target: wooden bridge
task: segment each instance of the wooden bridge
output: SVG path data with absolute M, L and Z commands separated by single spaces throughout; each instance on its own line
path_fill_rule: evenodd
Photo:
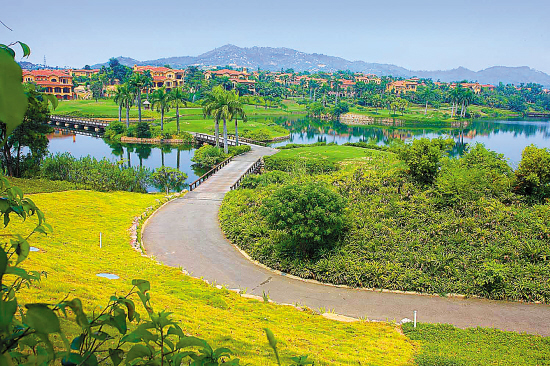
M 215 145 L 216 140 L 215 136 L 207 134 L 201 133 L 192 133 L 195 139 L 195 142 L 200 143 L 206 143 L 210 144 Z M 239 137 L 238 140 L 238 145 L 262 146 L 265 147 L 267 146 L 267 143 L 250 139 Z M 237 146 L 237 140 L 235 135 L 228 134 L 228 146 Z M 224 140 L 221 133 L 218 140 L 220 146 L 223 146 Z
M 109 122 L 104 121 L 96 119 L 80 117 L 73 117 L 58 115 L 51 115 L 48 124 L 53 126 L 64 127 L 76 130 L 80 130 L 94 132 L 101 134 L 105 132 L 105 128 L 109 125 Z

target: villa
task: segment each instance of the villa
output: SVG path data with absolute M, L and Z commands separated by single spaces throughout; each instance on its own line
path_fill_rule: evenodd
M 144 66 L 140 66 L 134 65 L 133 68 L 134 72 L 142 73 L 146 71 L 150 72 L 153 79 L 153 85 L 151 89 L 154 90 L 158 89 L 162 87 L 166 87 L 166 90 L 169 91 L 173 88 L 185 85 L 184 84 L 185 70 L 171 69 L 166 67 Z
M 387 92 L 393 92 L 398 95 L 405 94 L 409 92 L 416 92 L 419 85 L 417 81 L 407 80 L 397 80 L 399 81 L 394 81 L 388 84 L 386 88 Z
M 39 70 L 23 70 L 23 82 L 34 83 L 44 88 L 44 93 L 54 95 L 61 100 L 71 100 L 75 98 L 73 82 L 73 76 L 66 70 L 54 70 L 43 69 Z

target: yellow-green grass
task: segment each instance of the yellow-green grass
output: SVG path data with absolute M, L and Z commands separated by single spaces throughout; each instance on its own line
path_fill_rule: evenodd
M 324 159 L 333 162 L 354 163 L 367 160 L 372 160 L 373 158 L 380 159 L 386 156 L 393 157 L 396 155 L 388 152 L 350 146 L 328 145 L 326 146 L 314 146 L 280 150 L 275 156 L 283 158 L 292 158 L 297 157 L 307 159 Z M 395 163 L 395 158 L 392 159 Z
M 79 189 L 85 188 L 75 183 L 63 181 L 53 181 L 45 179 L 28 179 L 22 178 L 6 177 L 11 184 L 20 188 L 27 194 L 56 192 Z
M 219 290 L 199 280 L 184 275 L 179 269 L 167 267 L 141 255 L 130 247 L 128 230 L 133 218 L 155 203 L 161 195 L 127 193 L 123 192 L 105 193 L 86 191 L 61 192 L 29 195 L 44 212 L 55 232 L 46 237 L 33 237 L 30 243 L 42 251 L 32 253 L 24 264 L 27 269 L 46 271 L 49 275 L 42 282 L 21 293 L 18 303 L 39 302 L 55 303 L 69 294 L 69 298 L 78 297 L 85 302 L 88 311 L 105 303 L 111 294 L 128 291 L 133 278 L 144 278 L 152 283 L 152 302 L 156 311 L 170 310 L 186 332 L 206 339 L 216 347 L 223 346 L 229 347 L 246 363 L 257 365 L 270 365 L 274 363 L 262 329 L 268 327 L 276 334 L 286 365 L 291 355 L 308 354 L 320 365 L 409 365 L 417 347 L 392 325 L 366 322 L 340 323 L 326 319 L 309 311 L 299 311 L 291 307 L 265 303 L 243 298 L 229 290 Z M 31 228 L 31 223 L 20 224 L 14 221 L 5 231 L 16 233 Z M 120 276 L 119 280 L 109 280 L 95 276 L 102 271 Z M 99 248 L 99 232 L 103 237 L 103 248 Z M 76 336 L 75 328 L 69 328 L 70 336 Z

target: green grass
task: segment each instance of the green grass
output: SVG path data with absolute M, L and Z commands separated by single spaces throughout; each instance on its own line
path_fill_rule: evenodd
M 49 275 L 40 283 L 22 292 L 18 303 L 37 302 L 55 303 L 67 296 L 81 298 L 86 304 L 87 312 L 106 303 L 110 295 L 129 290 L 131 280 L 135 278 L 149 279 L 152 286 L 151 296 L 154 309 L 172 311 L 186 333 L 204 338 L 216 347 L 225 346 L 235 351 L 244 364 L 273 365 L 274 361 L 263 331 L 266 326 L 274 332 L 279 341 L 279 348 L 285 364 L 289 364 L 289 356 L 307 354 L 316 361 L 316 365 L 409 365 L 416 347 L 391 324 L 359 322 L 355 323 L 340 323 L 328 320 L 309 311 L 299 311 L 291 307 L 265 303 L 243 298 L 228 290 L 219 290 L 199 280 L 186 276 L 178 269 L 165 266 L 138 253 L 130 247 L 128 230 L 133 219 L 162 196 L 155 194 L 140 194 L 120 192 L 102 193 L 87 191 L 68 191 L 30 195 L 31 199 L 43 210 L 54 231 L 49 237 L 31 237 L 31 245 L 40 248 L 40 252 L 32 253 L 24 264 L 26 269 L 46 271 Z M 15 234 L 31 227 L 31 223 L 19 224 L 13 218 L 7 231 Z M 120 280 L 109 280 L 95 276 L 101 272 L 116 273 Z M 99 248 L 99 232 L 103 232 L 103 248 Z M 68 334 L 75 337 L 76 329 L 70 328 Z
M 351 107 L 350 113 L 363 115 L 375 118 L 388 118 L 405 121 L 425 123 L 436 122 L 455 122 L 460 121 L 455 118 L 451 119 L 451 114 L 450 105 L 446 104 L 442 104 L 440 109 L 435 109 L 429 105 L 427 114 L 424 114 L 426 108 L 422 105 L 410 104 L 402 116 L 401 111 L 395 114 L 387 109 L 380 108 L 376 109 L 369 107 Z M 485 118 L 510 117 L 517 116 L 517 113 L 509 110 L 472 105 L 468 107 L 468 111 L 473 118 Z
M 118 107 L 112 99 L 102 99 L 97 102 L 94 100 L 82 100 L 60 101 L 58 108 L 52 113 L 57 114 L 68 114 L 85 117 L 104 118 L 118 118 Z M 269 108 L 265 111 L 262 107 L 257 109 L 252 106 L 245 106 L 245 110 L 250 119 L 247 122 L 239 121 L 239 133 L 244 134 L 247 130 L 252 131 L 267 129 L 271 138 L 286 136 L 290 133 L 283 128 L 270 121 L 265 119 L 270 116 L 274 116 L 289 113 L 279 109 L 273 109 Z M 180 127 L 183 131 L 205 133 L 213 134 L 215 129 L 213 119 L 203 117 L 201 108 L 194 107 L 192 108 L 180 108 Z M 164 127 L 167 132 L 173 132 L 177 129 L 175 117 L 175 109 L 172 109 L 165 114 Z M 156 125 L 160 125 L 160 113 L 154 110 L 146 110 L 142 109 L 142 117 L 146 119 L 153 118 Z M 136 107 L 130 109 L 130 119 L 138 119 L 138 111 Z M 235 132 L 234 121 L 227 121 L 228 127 L 228 132 L 232 134 Z M 123 122 L 125 118 L 125 110 L 123 108 Z M 222 123 L 220 123 L 220 134 L 222 131 Z
M 7 177 L 8 181 L 12 184 L 20 188 L 27 194 L 56 192 L 72 190 L 79 189 L 86 189 L 74 183 L 63 181 L 53 181 L 45 179 L 29 179 L 21 178 Z
M 482 328 L 459 329 L 450 325 L 440 324 L 417 324 L 417 329 L 413 328 L 412 324 L 408 323 L 403 326 L 404 333 L 412 339 L 420 343 L 421 350 L 415 359 L 419 366 L 444 366 L 458 365 L 462 366 L 493 365 L 503 366 L 518 365 L 550 365 L 550 338 L 502 331 L 494 329 Z
M 327 146 L 314 146 L 280 150 L 276 155 L 277 157 L 286 158 L 322 159 L 334 162 L 355 162 L 371 160 L 374 157 L 382 156 L 389 153 L 374 150 L 348 146 L 329 145 Z

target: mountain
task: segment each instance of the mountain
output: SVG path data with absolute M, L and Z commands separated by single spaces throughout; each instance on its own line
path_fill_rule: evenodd
M 193 65 L 204 68 L 229 65 L 237 67 L 244 67 L 254 70 L 258 69 L 274 71 L 291 68 L 298 72 L 303 71 L 315 72 L 319 71 L 332 72 L 340 70 L 346 70 L 376 74 L 380 76 L 387 75 L 398 77 L 410 77 L 415 76 L 450 82 L 464 80 L 477 81 L 481 83 L 499 84 L 499 82 L 516 84 L 532 82 L 550 86 L 550 75 L 527 67 L 515 67 L 495 66 L 477 72 L 461 67 L 450 70 L 420 71 L 409 70 L 392 64 L 371 63 L 362 61 L 351 61 L 338 57 L 314 53 L 310 54 L 287 48 L 257 47 L 244 48 L 229 44 L 196 56 L 187 56 L 163 58 L 154 60 L 138 61 L 134 59 L 121 56 L 117 58 L 120 63 L 128 66 L 139 65 L 145 65 L 162 66 L 167 64 L 175 68 L 182 68 Z M 92 65 L 95 69 L 109 63 Z

